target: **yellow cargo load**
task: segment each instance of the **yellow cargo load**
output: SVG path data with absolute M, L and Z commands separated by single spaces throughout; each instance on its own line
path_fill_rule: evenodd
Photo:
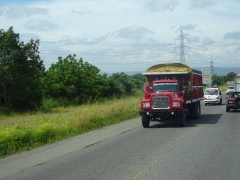
M 186 64 L 178 63 L 166 63 L 162 64 L 159 64 L 152 66 L 149 68 L 148 68 L 146 72 L 187 72 L 192 73 L 192 69 L 188 66 Z
M 164 64 L 159 64 L 149 67 L 145 73 L 142 74 L 147 77 L 148 81 L 148 83 L 150 83 L 149 80 L 153 78 L 152 77 L 156 76 L 157 77 L 164 77 L 164 75 L 167 76 L 171 74 L 171 75 L 175 74 L 174 75 L 186 74 L 189 78 L 188 80 L 189 82 L 187 85 L 186 90 L 186 94 L 191 94 L 193 89 L 192 90 L 193 80 L 193 69 L 186 65 L 187 64 L 177 63 L 162 63 Z

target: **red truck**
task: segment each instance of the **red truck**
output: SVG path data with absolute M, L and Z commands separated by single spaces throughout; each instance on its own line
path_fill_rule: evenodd
M 163 64 L 159 64 L 149 67 L 145 73 L 142 74 L 147 78 L 147 82 L 144 87 L 144 97 L 141 101 L 141 107 L 140 114 L 142 118 L 142 125 L 144 128 L 148 128 L 150 124 L 150 121 L 158 121 L 160 122 L 173 121 L 177 122 L 179 127 L 185 126 L 186 119 L 187 115 L 197 119 L 201 113 L 201 109 L 200 102 L 203 98 L 202 72 L 191 68 L 185 64 L 179 63 L 165 63 Z

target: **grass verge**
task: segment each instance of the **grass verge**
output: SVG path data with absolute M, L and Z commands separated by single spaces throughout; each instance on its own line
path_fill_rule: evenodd
M 30 150 L 34 148 L 68 138 L 78 135 L 113 124 L 119 123 L 128 119 L 134 118 L 139 116 L 140 97 L 126 97 L 126 98 L 107 101 L 100 104 L 97 103 L 93 104 L 84 105 L 76 107 L 59 108 L 55 108 L 49 113 L 38 112 L 34 114 L 29 113 L 21 114 L 22 115 L 17 114 L 9 116 L 0 116 L 0 156 L 1 158 L 9 155 L 24 151 Z

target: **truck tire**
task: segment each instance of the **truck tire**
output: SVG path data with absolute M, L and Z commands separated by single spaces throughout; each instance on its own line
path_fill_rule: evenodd
M 184 127 L 186 122 L 185 109 L 182 110 L 182 114 L 179 118 L 178 116 L 178 126 L 180 127 Z
M 229 112 L 230 110 L 230 108 L 226 106 L 226 112 Z
M 199 116 L 201 113 L 201 105 L 199 101 Z
M 192 118 L 197 119 L 199 118 L 200 110 L 200 106 L 199 102 L 197 102 L 195 103 L 194 112 L 194 117 Z
M 144 128 L 148 128 L 150 123 L 150 119 L 146 116 L 143 115 L 142 118 L 142 125 Z

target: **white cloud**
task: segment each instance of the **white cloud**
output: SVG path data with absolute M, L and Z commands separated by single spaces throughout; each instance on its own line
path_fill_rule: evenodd
M 25 6 L 10 6 L 10 7 L 5 9 L 6 16 L 11 19 L 26 17 L 30 17 L 36 15 L 44 15 L 48 14 L 48 10 L 44 8 L 27 7 Z
M 23 34 L 18 34 L 20 35 L 20 39 L 25 42 L 29 42 L 30 39 L 35 39 L 33 40 L 38 39 L 40 39 L 40 36 L 36 34 L 28 33 L 21 33 Z
M 21 39 L 25 42 L 31 38 L 36 38 L 40 39 L 40 55 L 45 61 L 46 66 L 57 61 L 58 56 L 65 57 L 70 54 L 77 54 L 78 59 L 82 56 L 83 60 L 95 65 L 105 72 L 112 71 L 130 71 L 135 70 L 144 71 L 149 66 L 157 62 L 168 61 L 178 61 L 179 56 L 175 59 L 176 51 L 176 47 L 180 45 L 180 41 L 176 41 L 179 37 L 181 29 L 185 38 L 190 38 L 190 43 L 184 40 L 185 45 L 191 47 L 185 52 L 191 55 L 190 60 L 186 55 L 186 61 L 189 66 L 201 66 L 209 62 L 209 56 L 217 59 L 222 66 L 231 66 L 231 63 L 226 63 L 225 59 L 231 54 L 233 64 L 238 62 L 238 53 L 234 51 L 240 48 L 239 35 L 240 30 L 239 25 L 239 18 L 240 14 L 238 8 L 240 5 L 240 0 L 218 1 L 209 1 L 203 0 L 199 1 L 181 0 L 123 0 L 119 1 L 109 0 L 102 1 L 96 0 L 62 0 L 40 1 L 28 0 L 30 2 L 23 4 L 23 1 L 18 1 L 19 6 L 19 11 L 10 10 L 13 6 L 9 4 L 0 6 L 0 19 L 1 29 L 7 30 L 9 27 L 13 26 L 15 32 L 20 34 Z M 189 9 L 189 1 L 191 4 L 191 9 Z
M 217 3 L 216 2 L 219 0 L 190 0 L 190 8 L 194 9 L 195 8 L 204 9 L 205 8 L 213 5 Z
M 224 35 L 224 39 L 229 39 L 240 40 L 240 32 L 230 32 L 232 33 L 229 32 Z
M 237 48 L 236 48 L 235 52 L 237 52 L 237 54 L 240 50 L 240 47 L 239 47 Z
M 119 37 L 122 38 L 136 39 L 140 39 L 144 37 L 144 35 L 149 34 L 153 34 L 153 32 L 152 31 L 147 29 L 148 28 L 141 27 L 134 25 L 133 26 L 124 28 L 120 30 L 118 30 L 114 33 L 117 38 Z
M 151 0 L 153 1 L 147 4 L 147 8 L 148 8 L 153 11 L 163 11 L 168 10 L 173 11 L 176 7 L 178 3 L 174 0 Z
M 181 27 L 177 30 L 195 30 L 197 26 L 197 25 L 188 24 L 187 25 L 179 26 Z
M 191 36 L 189 39 L 191 43 L 200 42 L 200 38 L 197 36 Z
M 4 12 L 4 8 L 2 7 L 0 7 L 0 17 Z
M 203 39 L 202 42 L 203 45 L 211 45 L 215 43 L 214 41 L 207 37 Z
M 57 29 L 58 27 L 58 25 L 52 22 L 46 20 L 36 19 L 30 19 L 30 20 L 26 22 L 25 27 L 31 30 L 45 31 Z
M 73 14 L 77 14 L 84 15 L 88 13 L 90 13 L 90 11 L 88 11 L 83 8 L 84 9 L 78 10 L 72 10 L 71 14 L 72 13 Z

